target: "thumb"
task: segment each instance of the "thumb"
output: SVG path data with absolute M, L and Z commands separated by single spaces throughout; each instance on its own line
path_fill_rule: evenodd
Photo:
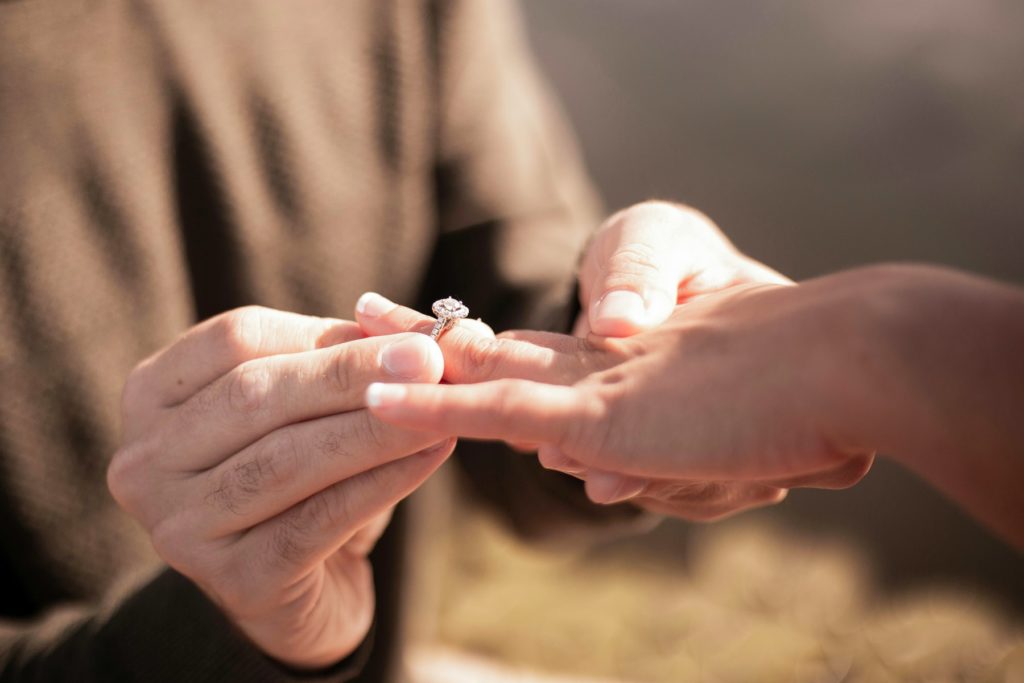
M 611 219 L 607 225 L 597 236 L 586 256 L 581 274 L 581 290 L 589 315 L 590 328 L 596 335 L 617 337 L 628 336 L 659 325 L 668 318 L 677 302 L 678 287 L 682 276 L 682 260 L 677 216 L 658 209 L 647 211 L 634 209 Z

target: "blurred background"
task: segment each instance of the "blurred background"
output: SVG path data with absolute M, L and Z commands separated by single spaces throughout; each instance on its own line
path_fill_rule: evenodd
M 652 197 L 682 200 L 707 212 L 743 250 L 797 279 L 874 261 L 933 261 L 1024 284 L 1024 4 L 1013 0 L 865 0 L 843 3 L 802 0 L 527 0 L 522 4 L 536 54 L 575 126 L 591 171 L 611 210 Z M 710 526 L 668 521 L 650 535 L 611 542 L 577 556 L 526 550 L 487 523 L 463 524 L 452 556 L 441 633 L 452 646 L 517 665 L 576 675 L 640 681 L 728 680 L 1024 680 L 1024 559 L 920 481 L 882 458 L 862 484 L 843 492 L 794 491 L 783 505 Z

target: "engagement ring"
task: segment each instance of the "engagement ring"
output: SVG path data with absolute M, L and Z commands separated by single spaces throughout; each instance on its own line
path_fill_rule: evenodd
M 467 317 L 469 310 L 462 302 L 451 297 L 434 301 L 431 309 L 437 318 L 437 320 L 430 335 L 433 340 L 438 340 L 443 333 L 451 327 L 459 320 Z

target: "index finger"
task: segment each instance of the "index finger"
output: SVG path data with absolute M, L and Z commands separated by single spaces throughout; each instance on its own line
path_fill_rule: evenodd
M 525 380 L 505 379 L 474 384 L 453 385 L 371 384 L 366 391 L 366 402 L 370 410 L 382 420 L 408 429 L 474 438 L 559 444 L 566 442 L 573 433 L 583 433 L 604 419 L 607 411 L 603 401 L 594 393 L 574 387 L 547 384 Z

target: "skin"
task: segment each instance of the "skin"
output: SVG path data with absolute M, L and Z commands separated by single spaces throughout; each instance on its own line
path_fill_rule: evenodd
M 461 369 L 452 380 L 477 383 L 458 386 L 373 386 L 367 396 L 373 413 L 395 425 L 469 437 L 536 443 L 542 464 L 583 478 L 594 501 L 630 499 L 659 512 L 689 517 L 697 502 L 686 494 L 695 486 L 726 490 L 723 513 L 781 499 L 781 490 L 796 486 L 845 486 L 862 478 L 876 451 L 884 452 L 925 477 L 1018 547 L 1024 547 L 1024 499 L 1018 492 L 1024 477 L 1024 353 L 1024 291 L 946 269 L 915 266 L 880 266 L 847 271 L 794 286 L 739 284 L 683 300 L 662 325 L 621 340 L 591 334 L 586 340 L 557 335 L 515 331 L 483 343 L 488 351 L 475 353 L 483 367 Z M 414 311 L 394 309 L 381 319 L 359 322 L 373 335 L 417 325 Z
M 679 476 L 664 477 L 660 468 L 645 470 L 624 469 L 616 458 L 593 457 L 606 449 L 588 446 L 588 439 L 604 438 L 610 414 L 602 404 L 606 392 L 628 395 L 643 391 L 645 400 L 665 405 L 667 411 L 655 413 L 640 399 L 634 407 L 637 419 L 621 430 L 623 454 L 649 441 L 652 446 L 662 445 L 664 436 L 658 430 L 670 424 L 685 429 L 673 414 L 671 393 L 679 380 L 665 370 L 683 358 L 694 357 L 694 366 L 701 364 L 690 344 L 714 345 L 697 339 L 683 347 L 674 345 L 679 334 L 689 328 L 681 305 L 662 326 L 627 338 L 580 338 L 543 332 L 515 331 L 492 337 L 478 325 L 459 324 L 440 340 L 447 357 L 445 379 L 450 384 L 431 394 L 396 386 L 397 395 L 384 394 L 382 387 L 374 387 L 368 398 L 373 412 L 386 421 L 441 433 L 535 445 L 542 465 L 583 479 L 590 499 L 601 504 L 628 500 L 653 512 L 702 521 L 718 519 L 747 509 L 780 502 L 791 487 L 843 488 L 860 481 L 874 460 L 870 451 L 830 455 L 819 463 L 812 458 L 797 467 L 766 468 L 738 478 L 729 467 L 717 467 L 718 455 L 710 452 L 704 465 Z M 356 316 L 369 334 L 390 334 L 395 329 L 428 330 L 433 319 L 370 294 L 378 301 L 379 314 Z M 740 381 L 706 372 L 701 384 L 727 398 Z M 771 289 L 789 290 L 779 285 L 744 285 L 733 287 L 728 295 Z M 551 425 L 574 433 L 573 439 L 543 431 Z M 732 407 L 716 418 L 723 427 L 733 421 Z M 705 306 L 695 298 L 687 307 Z M 695 397 L 695 406 L 707 397 Z
M 364 395 L 369 383 L 390 381 L 437 382 L 444 362 L 436 345 L 418 334 L 367 339 L 353 322 L 314 318 L 254 307 L 236 310 L 204 322 L 138 366 L 127 381 L 123 398 L 124 445 L 114 456 L 108 472 L 109 487 L 117 501 L 146 528 L 160 557 L 194 581 L 264 652 L 295 667 L 312 668 L 328 665 L 351 653 L 364 638 L 373 618 L 374 598 L 368 554 L 388 523 L 392 507 L 425 480 L 451 452 L 455 439 L 384 424 L 366 410 Z
M 399 334 L 405 330 L 429 331 L 434 320 L 419 316 L 427 324 L 376 332 L 372 339 L 355 322 L 310 317 L 252 307 L 232 311 L 197 325 L 172 344 L 140 363 L 125 384 L 122 411 L 125 438 L 108 469 L 108 485 L 116 501 L 148 531 L 158 555 L 202 589 L 263 652 L 292 666 L 313 669 L 330 665 L 351 653 L 365 637 L 372 620 L 375 603 L 368 554 L 387 525 L 393 506 L 420 485 L 451 453 L 455 439 L 431 431 L 405 429 L 382 422 L 366 409 L 365 390 L 373 382 L 437 382 L 443 375 L 450 381 L 487 378 L 465 372 L 478 369 L 497 342 L 487 326 L 466 321 L 442 340 L 449 366 L 437 345 L 420 334 Z M 755 277 L 782 278 L 740 256 L 705 217 L 664 204 L 651 204 L 634 213 L 662 216 L 659 220 L 633 220 L 634 212 L 623 212 L 600 230 L 584 256 L 580 287 L 588 295 L 581 324 L 624 336 L 659 324 L 672 308 L 608 306 L 608 291 L 634 291 L 655 302 L 659 286 L 685 297 L 716 282 L 691 267 L 717 253 L 719 282 Z M 677 254 L 688 249 L 709 255 L 689 261 L 662 258 L 659 239 L 671 244 Z M 375 297 L 363 297 L 356 314 L 373 328 Z M 711 511 L 714 498 L 694 489 L 694 505 Z
M 596 232 L 581 263 L 579 279 L 582 312 L 574 330 L 577 336 L 597 339 L 635 335 L 661 326 L 680 303 L 694 301 L 706 295 L 755 284 L 790 285 L 790 279 L 740 253 L 709 218 L 688 207 L 652 200 L 616 213 Z M 746 481 L 700 478 L 667 481 L 621 476 L 525 439 L 507 438 L 520 451 L 538 451 L 544 465 L 583 479 L 590 499 L 603 504 L 628 500 L 649 510 L 699 521 L 719 519 L 750 508 L 781 502 L 791 486 L 842 488 L 856 483 L 868 470 L 872 461 L 870 454 L 801 476 Z M 588 347 L 582 339 L 524 332 L 500 335 L 496 340 L 488 327 L 467 319 L 445 334 L 440 342 L 446 358 L 445 380 L 452 384 L 478 383 L 504 376 L 567 384 L 575 381 L 575 369 L 552 368 L 552 349 L 572 354 Z M 400 331 L 430 332 L 434 320 L 370 293 L 360 301 L 368 303 L 357 314 L 357 320 L 367 334 L 390 334 Z M 517 339 L 525 336 L 537 344 L 518 344 Z
M 255 308 L 238 309 L 200 324 L 133 370 L 123 400 L 124 444 L 112 459 L 107 479 L 114 498 L 148 530 L 157 551 L 168 564 L 192 579 L 265 653 L 297 668 L 320 668 L 347 656 L 364 639 L 373 617 L 374 597 L 367 555 L 385 528 L 394 505 L 421 484 L 453 450 L 455 434 L 537 444 L 542 464 L 584 478 L 590 497 L 599 503 L 628 499 L 657 512 L 706 520 L 781 500 L 790 486 L 848 487 L 865 474 L 876 448 L 895 453 L 1020 544 L 1023 513 L 1014 485 L 1022 479 L 1020 456 L 1024 373 L 1018 351 L 1024 344 L 1020 291 L 942 271 L 875 269 L 792 286 L 784 277 L 740 254 L 708 219 L 689 209 L 654 201 L 617 214 L 596 234 L 581 263 L 581 337 L 524 332 L 495 335 L 485 324 L 463 320 L 436 344 L 424 336 L 434 320 L 369 293 L 358 302 L 356 323 Z

